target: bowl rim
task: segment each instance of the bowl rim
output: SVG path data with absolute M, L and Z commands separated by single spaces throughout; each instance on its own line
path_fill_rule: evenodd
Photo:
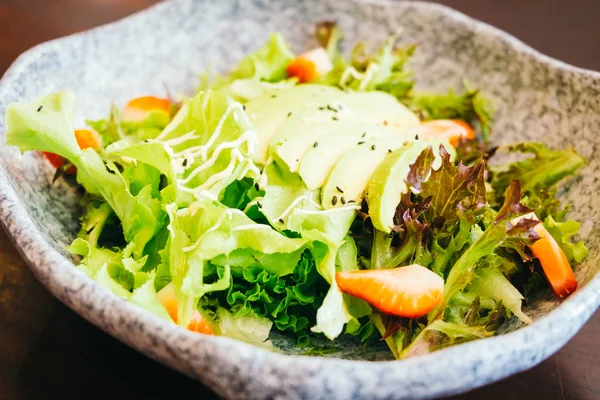
M 497 380 L 530 367 L 544 360 L 570 339 L 600 305 L 600 273 L 596 273 L 584 286 L 568 299 L 533 323 L 506 334 L 451 347 L 429 354 L 409 359 L 375 362 L 273 353 L 229 338 L 198 335 L 171 324 L 143 309 L 122 299 L 98 285 L 46 241 L 19 198 L 4 166 L 0 163 L 0 213 L 3 217 L 0 222 L 15 246 L 34 274 L 55 297 L 99 328 L 146 355 L 197 379 L 205 380 L 199 370 L 186 368 L 192 359 L 180 356 L 176 363 L 168 355 L 155 352 L 112 327 L 106 325 L 107 321 L 114 325 L 124 321 L 133 324 L 141 322 L 164 338 L 172 340 L 163 344 L 185 352 L 184 347 L 191 346 L 221 348 L 220 360 L 233 365 L 245 360 L 258 359 L 277 370 L 289 364 L 299 369 L 326 368 L 332 370 L 336 368 L 352 368 L 369 369 L 378 374 L 394 370 L 394 374 L 427 367 L 430 375 L 443 376 L 448 365 L 441 360 L 453 360 L 455 367 L 465 369 L 490 357 L 483 356 L 492 349 L 508 349 L 512 352 L 526 352 L 529 346 L 546 349 L 542 355 L 513 366 L 510 370 L 498 369 L 493 376 L 487 376 L 473 386 L 467 382 L 453 382 L 446 380 L 443 385 L 433 386 L 420 396 L 432 396 L 456 393 Z M 520 54 L 535 59 L 550 69 L 568 72 L 600 82 L 600 72 L 593 71 L 573 66 L 545 55 L 525 44 L 515 37 L 486 23 L 478 21 L 462 13 L 440 4 L 416 1 L 368 0 L 363 3 L 393 7 L 403 4 L 409 4 L 426 12 L 430 10 L 442 14 L 456 24 L 465 26 L 476 33 L 499 40 Z M 125 26 L 171 7 L 175 7 L 193 0 L 176 0 L 157 4 L 117 21 L 37 45 L 20 55 L 9 68 L 0 81 L 0 108 L 6 107 L 4 94 L 21 79 L 27 66 L 58 48 L 90 35 L 109 34 Z M 569 321 L 574 314 L 582 318 L 573 325 L 565 328 L 563 336 L 550 339 L 538 332 L 551 332 L 554 321 Z M 83 291 L 92 295 L 92 302 L 114 306 L 122 311 L 111 314 L 96 308 L 86 306 L 77 295 Z M 53 273 L 43 273 L 43 267 L 52 266 Z M 463 357 L 467 347 L 471 356 Z M 0 129 L 6 129 L 3 118 Z

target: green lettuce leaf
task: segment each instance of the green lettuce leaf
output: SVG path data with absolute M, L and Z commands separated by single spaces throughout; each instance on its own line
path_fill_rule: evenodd
M 70 92 L 61 92 L 24 104 L 14 104 L 9 107 L 6 114 L 7 128 L 6 139 L 8 145 L 18 146 L 21 151 L 35 150 L 52 152 L 66 158 L 77 167 L 77 179 L 89 193 L 101 195 L 111 207 L 122 223 L 125 239 L 129 242 L 135 243 L 134 253 L 137 258 L 141 255 L 146 244 L 161 227 L 164 219 L 161 213 L 159 201 L 151 196 L 151 187 L 144 188 L 135 196 L 130 192 L 129 183 L 121 174 L 117 166 L 110 162 L 104 162 L 94 149 L 81 150 L 76 142 L 72 122 L 75 109 L 75 96 Z
M 412 97 L 406 101 L 407 105 L 416 112 L 420 113 L 423 120 L 448 119 L 456 119 L 461 120 L 471 125 L 479 125 L 482 134 L 482 138 L 487 142 L 491 131 L 491 116 L 493 112 L 490 101 L 482 95 L 478 89 L 472 89 L 469 84 L 465 83 L 465 92 L 461 94 L 456 94 L 453 90 L 449 90 L 446 94 L 437 94 L 421 92 L 417 93 L 413 93 Z
M 476 272 L 476 278 L 472 280 L 468 287 L 468 292 L 473 292 L 483 297 L 491 298 L 497 302 L 500 302 L 523 322 L 528 324 L 533 321 L 521 311 L 523 296 L 499 270 L 493 267 L 479 268 Z
M 286 69 L 287 65 L 294 57 L 287 43 L 281 34 L 272 33 L 266 45 L 242 60 L 234 70 L 230 73 L 229 77 L 233 80 L 247 78 L 271 82 L 276 82 L 287 78 Z
M 171 233 L 168 241 L 170 273 L 177 293 L 181 296 L 179 320 L 187 318 L 200 298 L 208 292 L 224 290 L 230 287 L 231 264 L 228 255 L 241 251 L 250 256 L 240 258 L 250 260 L 254 266 L 260 266 L 272 273 L 283 275 L 291 273 L 296 265 L 307 242 L 303 239 L 287 238 L 267 225 L 257 224 L 239 210 L 227 208 L 210 197 L 201 197 L 188 208 L 177 210 L 177 204 L 168 205 L 167 209 L 170 219 L 169 229 Z M 211 282 L 206 281 L 205 277 L 209 268 L 208 262 L 220 260 L 223 265 L 222 273 Z M 232 257 L 232 263 L 239 262 L 239 257 Z
M 578 234 L 581 224 L 578 222 L 571 220 L 564 222 L 557 222 L 552 216 L 548 216 L 544 221 L 544 226 L 560 246 L 569 261 L 579 263 L 583 261 L 588 256 L 588 251 L 583 240 L 573 244 L 571 241 L 572 236 Z
M 273 349 L 273 344 L 268 338 L 273 323 L 269 319 L 262 317 L 251 311 L 242 315 L 234 315 L 223 308 L 219 308 L 216 313 L 218 325 L 221 334 L 253 345 L 267 349 Z
M 189 205 L 204 191 L 209 191 L 220 197 L 229 184 L 247 176 L 253 178 L 258 177 L 259 171 L 249 158 L 257 142 L 256 134 L 241 104 L 218 91 L 210 90 L 198 94 L 184 104 L 172 121 L 159 136 L 148 142 L 162 145 L 170 157 L 170 169 L 166 162 L 166 157 L 159 153 L 160 149 L 152 151 L 156 156 L 156 163 L 160 162 L 163 167 L 160 172 L 167 175 L 172 167 L 177 183 L 177 203 L 181 206 Z
M 443 304 L 430 313 L 430 318 L 434 320 L 441 316 L 446 306 L 453 295 L 462 290 L 475 278 L 475 269 L 480 260 L 491 254 L 507 240 L 511 238 L 518 240 L 525 244 L 530 244 L 532 240 L 539 238 L 532 229 L 535 224 L 533 220 L 523 220 L 514 226 L 509 222 L 514 218 L 531 211 L 520 203 L 521 193 L 519 182 L 514 180 L 505 192 L 505 201 L 495 220 L 461 256 L 452 267 L 445 282 Z
M 509 146 L 505 149 L 510 153 L 518 152 L 533 155 L 533 158 L 529 158 L 515 162 L 507 166 L 496 168 L 492 184 L 495 193 L 501 194 L 512 180 L 519 180 L 524 194 L 531 195 L 540 189 L 551 187 L 558 183 L 568 176 L 572 176 L 577 170 L 585 165 L 585 161 L 574 149 L 554 150 L 550 149 L 545 145 L 541 143 L 522 143 Z

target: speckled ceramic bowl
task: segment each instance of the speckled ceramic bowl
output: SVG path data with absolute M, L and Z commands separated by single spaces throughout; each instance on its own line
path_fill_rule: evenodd
M 496 105 L 495 140 L 505 142 L 534 139 L 559 147 L 574 145 L 589 161 L 582 178 L 571 183 L 562 196 L 574 205 L 572 216 L 584 223 L 582 233 L 590 249 L 590 257 L 575 271 L 582 288 L 562 304 L 549 295 L 530 305 L 525 311 L 536 320 L 532 325 L 513 331 L 518 325 L 509 323 L 502 328 L 507 334 L 458 346 L 406 361 L 372 361 L 311 357 L 267 352 L 227 338 L 203 336 L 187 332 L 121 300 L 100 287 L 74 267 L 65 249 L 78 230 L 75 189 L 63 183 L 50 186 L 52 171 L 37 153 L 20 157 L 15 149 L 0 145 L 0 219 L 36 275 L 54 295 L 85 318 L 139 351 L 211 386 L 218 393 L 229 398 L 344 398 L 349 399 L 426 398 L 459 392 L 494 381 L 533 366 L 550 355 L 571 338 L 600 304 L 600 278 L 597 274 L 600 255 L 600 233 L 597 219 L 600 213 L 600 74 L 571 67 L 537 53 L 512 37 L 448 9 L 427 3 L 308 0 L 200 1 L 184 0 L 165 3 L 117 23 L 39 46 L 22 55 L 5 75 L 0 85 L 0 115 L 4 115 L 7 104 L 66 88 L 78 94 L 78 118 L 104 116 L 112 100 L 120 103 L 133 96 L 150 93 L 164 94 L 164 83 L 174 91 L 188 92 L 197 84 L 196 74 L 209 64 L 223 70 L 263 42 L 270 31 L 281 31 L 299 51 L 313 45 L 313 23 L 325 19 L 338 19 L 348 36 L 347 40 L 365 39 L 375 44 L 402 27 L 401 39 L 420 42 L 420 47 L 412 66 L 422 87 L 440 89 L 459 84 L 465 76 L 494 99 Z M 363 353 L 357 346 L 342 343 L 337 357 L 377 359 L 386 351 Z M 279 340 L 283 353 L 293 353 L 292 347 Z M 0 124 L 0 142 L 4 143 L 4 122 Z

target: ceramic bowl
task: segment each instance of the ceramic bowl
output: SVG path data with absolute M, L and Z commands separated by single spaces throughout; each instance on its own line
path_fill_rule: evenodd
M 103 117 L 112 101 L 122 105 L 125 100 L 143 94 L 164 95 L 164 83 L 174 92 L 192 92 L 200 72 L 209 64 L 223 71 L 265 41 L 269 31 L 281 31 L 298 51 L 314 45 L 314 23 L 326 19 L 336 19 L 347 33 L 347 42 L 363 39 L 374 45 L 401 28 L 400 39 L 421 44 L 411 66 L 421 87 L 440 90 L 459 85 L 465 77 L 491 97 L 496 105 L 495 139 L 498 143 L 537 139 L 555 147 L 575 146 L 589 162 L 580 179 L 571 182 L 561 196 L 573 205 L 572 217 L 583 222 L 582 234 L 591 252 L 587 260 L 575 270 L 581 288 L 562 304 L 549 295 L 529 305 L 526 311 L 536 322 L 517 330 L 517 323 L 508 323 L 502 328 L 506 334 L 449 348 L 429 355 L 401 361 L 365 361 L 379 358 L 386 351 L 363 352 L 355 344 L 342 342 L 340 352 L 329 358 L 294 355 L 294 348 L 280 339 L 281 353 L 265 351 L 228 338 L 196 335 L 166 322 L 102 289 L 75 267 L 65 249 L 78 230 L 76 189 L 63 182 L 51 186 L 52 171 L 39 154 L 29 153 L 19 157 L 16 149 L 0 145 L 0 219 L 37 278 L 60 300 L 100 328 L 150 357 L 204 382 L 226 398 L 370 399 L 427 398 L 464 391 L 530 368 L 552 354 L 574 335 L 600 304 L 600 277 L 597 273 L 600 254 L 600 233 L 597 221 L 600 211 L 600 73 L 578 69 L 542 55 L 505 33 L 446 8 L 432 4 L 413 2 L 371 2 L 320 0 L 299 0 L 292 2 L 270 0 L 236 1 L 183 0 L 163 3 L 117 23 L 41 45 L 20 56 L 0 83 L 0 116 L 10 102 L 23 101 L 61 89 L 71 89 L 78 95 L 78 125 L 87 117 Z M 4 143 L 4 122 L 0 122 L 0 143 Z

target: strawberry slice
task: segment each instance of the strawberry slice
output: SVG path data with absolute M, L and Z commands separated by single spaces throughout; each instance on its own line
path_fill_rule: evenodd
M 167 99 L 160 98 L 152 96 L 143 96 L 130 100 L 124 109 L 122 117 L 123 121 L 134 122 L 142 122 L 147 118 L 149 114 L 155 111 L 163 112 L 170 115 L 171 102 Z
M 174 287 L 172 283 L 170 283 L 157 293 L 158 299 L 165 308 L 175 323 L 177 323 L 178 306 Z M 214 335 L 214 332 L 204 317 L 196 310 L 192 316 L 188 324 L 187 329 L 192 331 L 209 335 Z
M 341 291 L 350 295 L 363 299 L 382 312 L 403 317 L 414 318 L 422 316 L 441 304 L 443 300 L 444 290 L 444 282 L 442 278 L 430 270 L 419 265 L 414 264 L 408 266 L 386 269 L 340 272 L 336 273 L 336 281 Z
M 529 247 L 535 257 L 539 259 L 544 274 L 554 293 L 560 298 L 566 297 L 577 289 L 578 283 L 568 260 L 562 249 L 556 241 L 540 222 L 533 229 L 541 237 Z M 539 220 L 535 213 L 530 213 L 513 219 L 510 223 L 515 224 L 522 219 L 530 219 Z
M 421 123 L 419 131 L 419 138 L 423 140 L 437 139 L 444 140 L 448 140 L 452 146 L 456 147 L 461 139 L 462 138 L 470 140 L 475 138 L 475 133 L 471 126 L 465 122 L 460 120 L 432 120 L 430 121 L 425 121 Z
M 91 148 L 96 149 L 100 149 L 100 143 L 93 132 L 89 130 L 75 130 L 74 134 L 78 144 L 81 149 Z M 46 159 L 50 162 L 53 167 L 57 168 L 61 167 L 65 164 L 66 160 L 62 156 L 52 153 L 46 152 L 42 152 Z M 63 172 L 68 175 L 74 175 L 77 170 L 73 165 Z
M 321 48 L 317 48 L 298 56 L 288 64 L 286 70 L 288 77 L 298 77 L 299 82 L 303 83 L 315 81 L 318 77 L 323 75 L 330 71 L 333 67 L 331 60 L 325 49 Z

